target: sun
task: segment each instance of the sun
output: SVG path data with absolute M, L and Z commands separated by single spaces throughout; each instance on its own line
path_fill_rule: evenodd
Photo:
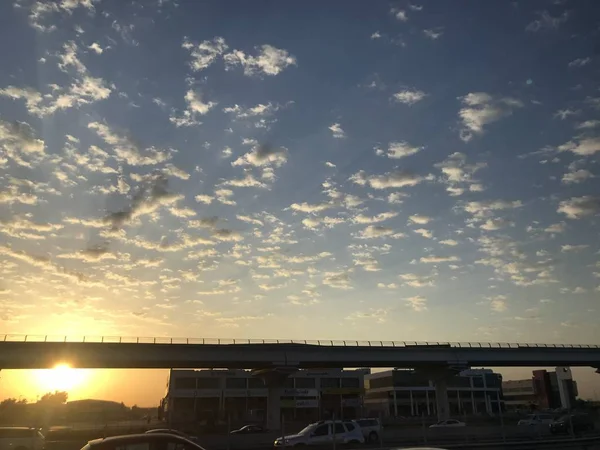
M 54 368 L 38 370 L 36 374 L 37 383 L 44 392 L 65 391 L 69 392 L 83 384 L 88 377 L 88 370 L 84 369 L 77 369 L 71 368 L 69 364 L 65 363 L 59 363 Z

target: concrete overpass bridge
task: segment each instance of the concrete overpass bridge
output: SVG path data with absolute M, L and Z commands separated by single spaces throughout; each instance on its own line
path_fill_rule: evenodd
M 86 368 L 227 368 L 266 369 L 280 367 L 301 368 L 330 368 L 347 367 L 400 368 L 492 366 L 498 367 L 571 366 L 583 366 L 600 367 L 600 345 L 588 345 L 493 343 L 425 342 L 391 341 L 346 341 L 324 340 L 315 341 L 281 340 L 154 338 L 94 337 L 18 336 L 6 335 L 0 337 L 0 369 L 25 369 L 50 368 L 59 363 L 68 363 L 71 367 Z
M 458 371 L 474 366 L 515 367 L 556 366 L 587 366 L 600 369 L 600 345 L 590 345 L 433 342 L 381 341 L 347 341 L 323 340 L 317 341 L 283 340 L 153 338 L 93 337 L 74 338 L 47 336 L 21 336 L 7 335 L 0 339 L 0 369 L 28 369 L 51 368 L 60 363 L 68 363 L 71 367 L 84 368 L 230 368 L 251 369 L 264 380 L 269 390 L 268 409 L 268 427 L 278 429 L 280 412 L 279 401 L 283 380 L 297 369 L 370 367 L 375 368 L 411 368 L 424 371 L 435 384 L 437 409 L 439 420 L 447 418 L 449 411 L 447 391 L 447 379 Z

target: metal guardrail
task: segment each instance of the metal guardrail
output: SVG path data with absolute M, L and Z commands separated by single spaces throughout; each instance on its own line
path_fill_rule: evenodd
M 205 345 L 258 344 L 293 344 L 327 346 L 358 347 L 411 347 L 415 346 L 430 347 L 444 346 L 454 348 L 562 348 L 600 349 L 600 345 L 574 344 L 550 344 L 516 343 L 448 342 L 402 341 L 370 341 L 348 340 L 296 340 L 274 339 L 230 339 L 208 338 L 180 338 L 158 337 L 132 337 L 110 336 L 69 336 L 47 335 L 26 335 L 6 334 L 0 336 L 1 342 L 33 342 L 37 343 L 46 342 L 85 343 L 128 343 L 151 344 L 186 344 Z

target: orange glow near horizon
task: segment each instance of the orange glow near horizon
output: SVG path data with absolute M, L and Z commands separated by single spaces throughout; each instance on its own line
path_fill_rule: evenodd
M 67 363 L 60 363 L 51 369 L 44 369 L 36 370 L 34 377 L 36 386 L 40 392 L 44 392 L 65 391 L 72 395 L 74 391 L 84 388 L 90 377 L 89 369 L 74 369 Z

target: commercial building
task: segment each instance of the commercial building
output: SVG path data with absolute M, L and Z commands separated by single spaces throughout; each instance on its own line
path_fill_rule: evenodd
M 247 421 L 263 421 L 266 416 L 268 400 L 268 390 L 262 379 L 253 375 L 251 371 L 212 369 L 210 370 L 171 370 L 167 386 L 167 391 L 161 405 L 165 418 L 174 421 L 219 422 L 229 418 L 233 423 Z M 362 410 L 362 397 L 364 390 L 364 377 L 371 369 L 344 370 L 340 369 L 327 369 L 325 370 L 300 370 L 292 374 L 285 380 L 279 401 L 282 415 L 287 421 L 314 421 L 332 417 L 347 418 L 360 417 Z
M 571 369 L 567 367 L 557 367 L 553 373 L 546 370 L 536 370 L 532 372 L 532 378 L 520 380 L 508 380 L 503 383 L 503 389 L 505 396 L 505 403 L 508 409 L 519 410 L 554 409 L 558 408 L 569 409 L 573 406 L 576 398 L 578 394 L 576 381 L 573 380 Z
M 390 416 L 394 417 L 405 416 L 437 415 L 434 382 L 428 379 L 423 372 L 411 370 L 401 370 L 395 369 L 371 374 L 365 376 L 365 394 L 364 403 L 366 413 L 370 415 Z M 447 380 L 447 387 L 450 415 L 463 415 L 487 413 L 491 415 L 498 412 L 502 402 L 502 376 L 489 369 L 470 369 L 463 372 Z

